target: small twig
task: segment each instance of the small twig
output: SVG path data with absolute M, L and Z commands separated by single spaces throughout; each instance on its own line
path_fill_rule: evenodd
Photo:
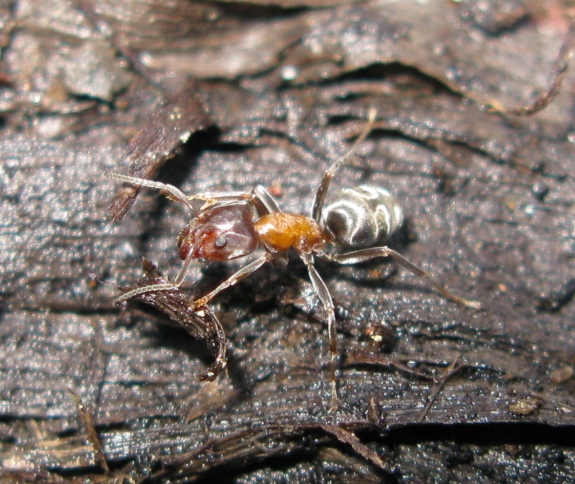
M 105 473 L 109 473 L 109 469 L 104 451 L 96 430 L 92 406 L 86 406 L 81 399 L 72 389 L 68 388 L 68 390 L 72 397 L 76 406 L 87 436 L 88 441 L 92 447 L 95 457 L 96 463 L 103 469 Z
M 434 385 L 430 391 L 427 399 L 428 401 L 427 405 L 421 413 L 418 420 L 420 423 L 424 421 L 431 408 L 435 402 L 438 395 L 443 388 L 446 382 L 450 377 L 461 369 L 464 365 L 459 362 L 460 354 L 457 355 L 454 359 L 450 364 L 435 381 Z

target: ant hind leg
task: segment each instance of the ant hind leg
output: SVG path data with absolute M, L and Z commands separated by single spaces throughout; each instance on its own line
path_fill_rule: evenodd
M 390 257 L 414 274 L 427 280 L 440 294 L 446 298 L 464 306 L 476 309 L 480 309 L 481 305 L 478 301 L 468 300 L 453 294 L 437 282 L 421 268 L 410 262 L 400 254 L 386 246 L 369 248 L 341 254 L 325 254 L 324 256 L 328 259 L 343 265 L 350 265 L 363 262 L 380 257 Z

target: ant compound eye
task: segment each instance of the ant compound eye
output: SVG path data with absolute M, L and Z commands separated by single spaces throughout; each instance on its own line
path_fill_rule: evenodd
M 226 246 L 228 242 L 226 238 L 224 237 L 219 237 L 214 243 L 214 247 L 217 249 L 222 249 Z

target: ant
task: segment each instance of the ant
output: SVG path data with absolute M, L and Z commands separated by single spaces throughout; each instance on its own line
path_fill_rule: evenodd
M 217 192 L 187 196 L 173 185 L 112 173 L 108 176 L 128 183 L 161 190 L 169 198 L 185 205 L 194 213 L 194 218 L 180 233 L 177 240 L 180 258 L 185 262 L 173 283 L 154 284 L 136 288 L 118 297 L 115 302 L 119 303 L 149 292 L 174 290 L 182 284 L 192 261 L 198 259 L 209 261 L 227 261 L 247 256 L 260 247 L 264 250 L 263 255 L 248 263 L 206 295 L 190 303 L 193 310 L 200 310 L 219 293 L 236 284 L 269 262 L 276 267 L 284 267 L 288 262 L 288 251 L 293 247 L 307 267 L 311 283 L 327 314 L 331 364 L 331 410 L 337 409 L 336 359 L 337 353 L 335 326 L 336 321 L 334 304 L 329 290 L 314 266 L 314 258 L 319 257 L 341 264 L 355 264 L 381 257 L 390 257 L 417 276 L 424 278 L 444 297 L 468 307 L 479 308 L 479 303 L 456 296 L 435 281 L 424 271 L 387 246 L 371 247 L 386 240 L 403 222 L 402 209 L 394 196 L 383 188 L 367 185 L 344 190 L 328 205 L 324 205 L 327 192 L 335 173 L 354 156 L 359 146 L 371 131 L 376 119 L 376 109 L 370 109 L 367 125 L 350 150 L 330 166 L 325 172 L 315 194 L 311 216 L 282 212 L 274 198 L 264 187 L 258 186 L 251 192 Z M 198 211 L 191 203 L 195 200 L 205 201 Z M 343 252 L 329 252 L 328 245 L 343 248 Z

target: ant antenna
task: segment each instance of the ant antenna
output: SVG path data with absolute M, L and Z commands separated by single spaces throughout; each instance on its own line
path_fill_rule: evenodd
M 167 196 L 167 198 L 173 201 L 178 201 L 186 205 L 194 214 L 197 218 L 198 213 L 187 196 L 177 188 L 175 186 L 151 180 L 129 176 L 111 172 L 104 172 L 104 175 L 109 178 L 114 178 L 132 185 L 158 189 L 162 193 Z

